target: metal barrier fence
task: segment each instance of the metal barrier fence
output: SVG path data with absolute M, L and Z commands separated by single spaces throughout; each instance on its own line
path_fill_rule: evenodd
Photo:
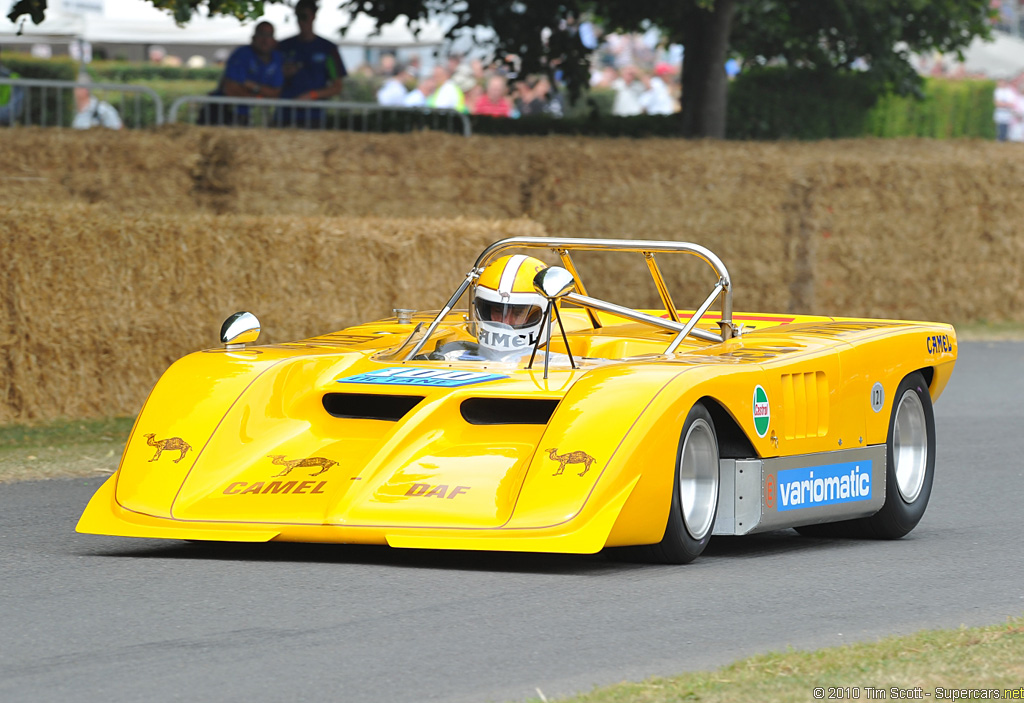
M 467 115 L 456 110 L 414 107 L 396 107 L 367 103 L 231 97 L 204 95 L 181 96 L 172 102 L 167 112 L 167 122 L 213 125 L 228 125 L 255 128 L 294 128 L 372 132 L 406 132 L 424 129 L 440 130 L 471 136 L 471 125 Z
M 295 128 L 373 132 L 407 132 L 427 129 L 472 135 L 469 115 L 455 110 L 420 107 L 397 107 L 355 102 L 241 98 L 205 95 L 188 95 L 175 99 L 165 113 L 162 98 L 150 87 L 119 83 L 87 83 L 48 79 L 0 78 L 0 86 L 11 86 L 10 108 L 15 112 L 10 125 L 61 127 L 117 126 L 141 128 L 173 123 L 240 126 L 258 128 Z M 90 98 L 88 110 L 79 110 L 76 91 L 89 91 L 80 98 Z
M 164 107 L 160 96 L 149 87 L 117 83 L 86 83 L 48 79 L 0 78 L 0 85 L 10 86 L 11 96 L 8 105 L 15 108 L 11 126 L 84 127 L 99 124 L 110 126 L 119 123 L 126 127 L 139 128 L 162 125 L 164 121 Z M 87 110 L 79 110 L 75 90 L 87 92 L 81 96 L 91 98 Z M 116 110 L 116 116 L 111 114 L 111 110 Z

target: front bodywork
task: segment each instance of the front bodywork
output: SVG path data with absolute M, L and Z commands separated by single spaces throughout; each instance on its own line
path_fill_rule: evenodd
M 562 309 L 569 347 L 556 334 L 551 351 L 572 352 L 576 365 L 552 361 L 546 379 L 543 364 L 429 361 L 395 353 L 409 343 L 411 325 L 390 318 L 295 343 L 197 351 L 172 365 L 154 388 L 136 422 L 117 471 L 92 498 L 78 525 L 79 532 L 136 537 L 236 541 L 301 541 L 380 544 L 405 547 L 593 553 L 607 547 L 660 541 L 669 512 L 681 427 L 697 401 L 713 408 L 722 452 L 722 480 L 715 534 L 736 534 L 871 514 L 884 502 L 885 444 L 893 395 L 903 377 L 923 370 L 934 400 L 943 391 L 956 359 L 954 329 L 942 324 L 737 313 L 730 322 L 743 326 L 744 334 L 712 343 L 691 337 L 666 354 L 674 333 L 604 313 L 595 328 L 593 310 Z M 851 483 L 857 495 L 825 505 L 794 492 L 781 499 L 782 484 L 815 469 L 830 480 Z M 417 315 L 411 322 L 435 320 L 435 339 L 463 338 L 468 332 L 462 315 L 444 310 L 439 316 Z M 698 327 L 709 334 L 720 328 L 721 313 L 706 313 Z M 689 313 L 648 310 L 644 314 L 684 320 Z M 863 473 L 873 490 L 862 496 Z

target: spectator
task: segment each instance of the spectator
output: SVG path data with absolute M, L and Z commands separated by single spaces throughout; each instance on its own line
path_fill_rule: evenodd
M 316 35 L 312 29 L 318 7 L 315 0 L 299 0 L 295 8 L 300 31 L 297 35 L 281 42 L 279 48 L 284 58 L 284 71 L 285 81 L 282 97 L 299 100 L 324 100 L 340 95 L 347 72 L 336 45 L 330 41 Z M 323 118 L 320 109 L 287 108 L 280 111 L 279 117 L 280 123 L 285 125 L 312 126 Z
M 531 80 L 528 100 L 521 110 L 522 115 L 545 115 L 553 117 L 563 117 L 565 112 L 564 105 L 562 99 L 554 89 L 551 82 L 546 75 L 542 74 Z
M 1013 121 L 1008 131 L 1008 140 L 1015 142 L 1024 142 L 1024 73 L 1020 73 L 1016 78 L 1013 84 L 1015 96 L 1015 104 Z
M 419 78 L 423 73 L 420 56 L 417 54 L 411 54 L 405 64 L 410 76 Z
M 1011 81 L 1006 79 L 1000 79 L 994 94 L 995 107 L 994 118 L 996 125 L 998 141 L 1008 141 L 1010 136 L 1010 130 L 1015 120 L 1017 108 L 1018 96 L 1016 89 Z
M 163 46 L 157 45 L 150 45 L 147 49 L 148 60 L 153 63 L 161 64 L 167 55 L 167 51 Z
M 631 65 L 627 65 L 622 68 L 620 77 L 613 82 L 612 86 L 616 92 L 612 108 L 612 114 L 618 116 L 630 116 L 642 114 L 643 110 L 640 100 L 640 96 L 644 89 L 643 85 L 637 78 L 637 73 L 635 67 Z
M 640 78 L 645 90 L 639 95 L 639 102 L 645 114 L 658 115 L 667 115 L 676 112 L 675 102 L 665 81 L 658 75 L 651 76 L 641 73 Z
M 475 58 L 470 61 L 469 67 L 469 71 L 476 83 L 481 86 L 486 85 L 488 75 L 486 71 L 482 60 L 478 58 Z
M 0 126 L 12 126 L 21 115 L 24 98 L 24 90 L 22 86 L 0 85 Z M 11 71 L 0 61 L 0 78 L 16 79 L 21 77 L 16 73 Z
M 605 89 L 613 89 L 614 82 L 618 79 L 618 74 L 615 68 L 610 65 L 605 65 L 599 68 L 596 68 L 591 71 L 590 84 L 592 88 Z
M 374 73 L 379 77 L 386 79 L 398 74 L 398 63 L 395 54 L 390 52 L 381 53 L 378 70 Z
M 94 127 L 102 127 L 110 129 L 121 129 L 123 125 L 122 120 L 116 108 L 106 101 L 102 101 L 91 95 L 90 91 L 85 85 L 77 85 L 74 90 L 77 112 L 70 126 L 75 129 L 88 129 Z M 80 75 L 79 80 L 83 80 Z
M 497 117 L 510 117 L 512 112 L 512 105 L 507 95 L 507 84 L 505 78 L 499 75 L 493 75 L 488 79 L 485 93 L 478 98 L 473 105 L 472 113 L 476 114 Z
M 514 81 L 513 112 L 512 117 L 518 118 L 529 114 L 528 110 L 533 101 L 533 82 L 527 78 Z
M 411 81 L 412 78 L 404 67 L 400 66 L 396 66 L 392 69 L 394 73 L 386 78 L 377 93 L 377 102 L 383 106 L 402 106 L 409 92 L 406 84 Z
M 422 78 L 416 87 L 410 91 L 403 100 L 403 105 L 409 107 L 422 107 L 427 105 L 427 101 L 434 91 L 437 85 L 435 80 L 431 74 Z
M 452 75 L 445 66 L 439 65 L 434 68 L 433 74 L 434 82 L 438 87 L 427 99 L 426 103 L 428 107 L 440 109 L 453 109 L 462 112 L 468 112 L 463 89 L 453 80 Z
M 251 45 L 237 48 L 229 56 L 219 86 L 209 95 L 233 97 L 277 98 L 280 94 L 283 81 L 282 55 L 277 51 L 273 24 L 264 20 L 256 25 Z M 214 125 L 225 124 L 247 125 L 249 120 L 249 108 L 246 104 L 238 106 L 217 104 L 206 104 L 200 114 L 197 123 Z

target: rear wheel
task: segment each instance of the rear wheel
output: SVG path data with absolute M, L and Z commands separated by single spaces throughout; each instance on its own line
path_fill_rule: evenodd
M 909 533 L 922 518 L 928 503 L 933 482 L 935 455 L 935 432 L 933 411 L 927 384 L 920 372 L 914 372 L 903 379 L 896 391 L 889 427 L 887 443 L 886 500 L 881 510 L 870 517 L 842 522 L 797 528 L 800 533 L 809 536 L 862 536 L 886 539 L 897 539 Z
M 689 413 L 682 430 L 677 458 L 671 507 L 664 535 L 660 543 L 647 547 L 648 555 L 652 560 L 665 563 L 684 564 L 693 560 L 703 552 L 711 536 L 716 516 L 720 482 L 718 445 L 713 421 L 709 412 L 702 404 L 696 404 Z

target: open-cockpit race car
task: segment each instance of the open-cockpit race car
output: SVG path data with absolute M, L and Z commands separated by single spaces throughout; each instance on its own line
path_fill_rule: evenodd
M 293 343 L 256 345 L 260 325 L 251 313 L 235 313 L 221 329 L 223 347 L 192 353 L 173 364 L 156 385 L 137 419 L 118 469 L 93 496 L 78 525 L 79 532 L 133 537 L 246 542 L 279 541 L 376 544 L 410 548 L 595 553 L 607 547 L 631 547 L 642 559 L 686 563 L 701 554 L 712 535 L 743 535 L 794 527 L 803 534 L 900 538 L 916 526 L 929 502 L 935 463 L 933 404 L 951 376 L 958 348 L 952 326 L 934 323 L 732 312 L 732 280 L 720 259 L 705 247 L 683 242 L 521 237 L 498 241 L 485 249 L 443 309 L 429 314 L 396 309 L 396 316 Z M 660 309 L 635 309 L 590 296 L 577 270 L 576 252 L 627 252 L 644 258 L 662 302 Z M 695 256 L 713 269 L 713 289 L 693 310 L 677 310 L 657 261 L 666 255 Z M 523 251 L 559 261 L 551 266 Z M 467 310 L 453 309 L 466 294 Z

